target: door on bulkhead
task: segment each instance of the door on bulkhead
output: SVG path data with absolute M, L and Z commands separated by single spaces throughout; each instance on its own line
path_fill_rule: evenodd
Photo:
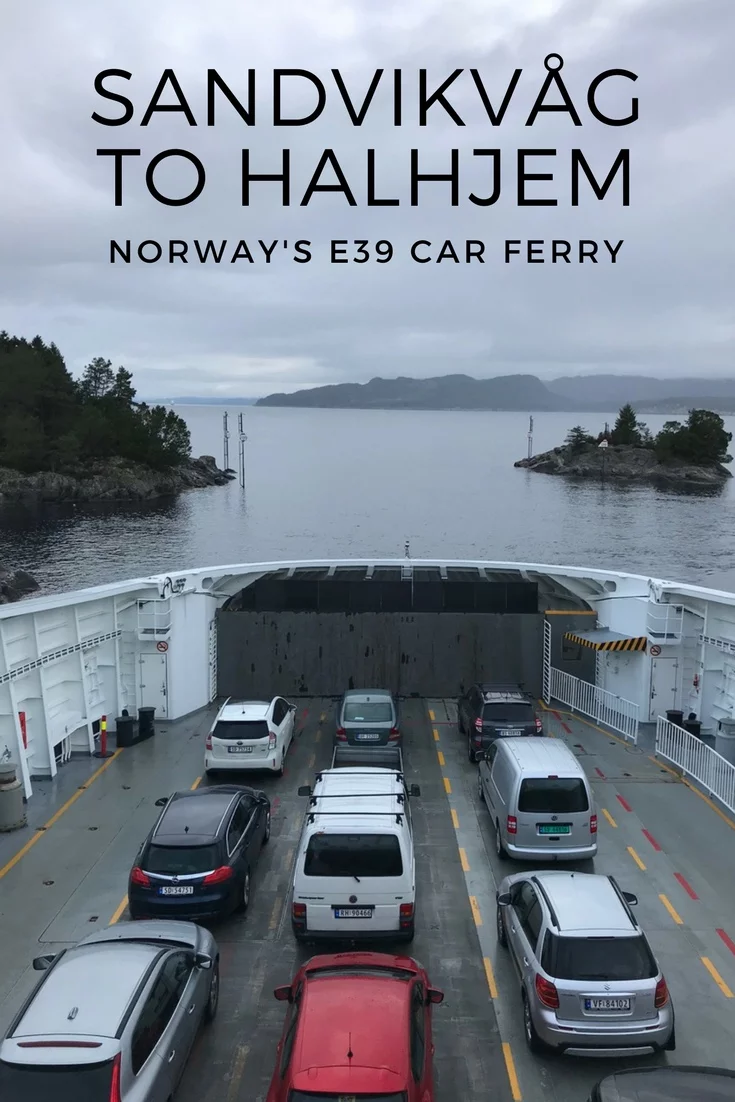
M 167 655 L 163 653 L 144 653 L 139 656 L 140 686 L 140 707 L 154 707 L 156 711 L 156 718 L 166 718 L 168 713 L 167 704 L 168 689 L 167 678 Z
M 665 719 L 667 710 L 681 708 L 681 662 L 677 656 L 663 656 L 651 659 L 651 678 L 649 722 L 655 722 L 657 717 L 662 715 Z

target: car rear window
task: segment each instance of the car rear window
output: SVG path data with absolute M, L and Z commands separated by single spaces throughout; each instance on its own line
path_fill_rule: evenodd
M 627 1071 L 605 1078 L 599 1086 L 597 1096 L 600 1102 L 731 1102 L 735 1094 L 735 1073 L 718 1074 L 714 1071 L 703 1069 L 656 1068 L 637 1071 Z
M 193 846 L 165 846 L 151 843 L 144 862 L 144 871 L 168 875 L 189 875 L 208 872 L 217 868 L 219 863 L 218 849 L 215 845 Z
M 310 838 L 305 857 L 304 875 L 309 876 L 336 877 L 400 877 L 403 872 L 402 856 L 398 839 L 395 835 L 317 834 Z
M 548 931 L 544 941 L 541 963 L 547 973 L 557 979 L 615 981 L 634 981 L 654 978 L 658 973 L 658 967 L 646 940 L 642 935 L 623 937 L 560 937 Z
M 385 723 L 393 720 L 393 710 L 389 701 L 377 701 L 375 702 L 347 702 L 344 707 L 343 722 Z
M 518 801 L 518 812 L 537 814 L 569 814 L 587 812 L 590 808 L 586 787 L 580 778 L 559 778 L 526 778 L 521 783 Z
M 269 737 L 269 728 L 266 720 L 235 721 L 229 720 L 223 720 L 217 722 L 212 733 L 214 738 L 225 740 L 259 740 Z
M 348 1094 L 340 1093 L 307 1092 L 291 1090 L 288 1096 L 288 1102 L 341 1102 L 345 1099 L 356 1102 L 407 1102 L 407 1097 L 404 1092 L 380 1093 L 352 1093 Z
M 527 704 L 519 702 L 517 703 L 507 703 L 485 704 L 483 714 L 483 722 L 506 724 L 515 723 L 521 725 L 532 724 L 535 720 L 535 713 L 533 708 Z
M 79 1066 L 51 1066 L 17 1065 L 0 1061 L 0 1098 L 5 1102 L 108 1102 L 110 1097 L 113 1061 Z

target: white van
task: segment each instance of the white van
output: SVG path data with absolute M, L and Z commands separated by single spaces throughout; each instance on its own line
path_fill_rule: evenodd
M 563 742 L 543 737 L 523 737 L 497 740 L 485 753 L 479 764 L 479 796 L 486 804 L 495 828 L 497 852 L 499 856 L 533 860 L 578 860 L 592 858 L 597 854 L 597 817 L 594 796 L 588 778 L 574 753 Z
M 292 927 L 296 940 L 411 941 L 414 935 L 415 909 L 415 863 L 409 798 L 421 795 L 418 785 L 407 787 L 403 773 L 391 769 L 350 767 L 322 771 L 317 775 L 314 787 L 302 786 L 297 792 L 310 798 L 295 864 L 292 895 Z

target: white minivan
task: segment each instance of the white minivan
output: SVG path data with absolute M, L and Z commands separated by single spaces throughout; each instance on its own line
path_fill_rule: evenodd
M 240 701 L 228 699 L 219 711 L 205 742 L 204 767 L 206 775 L 221 771 L 267 770 L 282 776 L 285 758 L 294 736 L 296 706 L 279 696 L 269 701 Z
M 580 860 L 592 858 L 597 854 L 597 814 L 591 785 L 576 756 L 562 741 L 544 737 L 501 738 L 491 745 L 479 762 L 479 797 L 487 806 L 495 828 L 496 850 L 499 856 L 528 860 Z
M 301 786 L 298 794 L 310 796 L 295 864 L 292 894 L 292 928 L 297 941 L 346 940 L 353 942 L 390 941 L 411 941 L 415 933 L 415 863 L 409 798 L 421 795 L 418 785 L 407 786 L 402 772 L 390 769 L 350 767 L 325 770 L 317 775 L 314 787 Z

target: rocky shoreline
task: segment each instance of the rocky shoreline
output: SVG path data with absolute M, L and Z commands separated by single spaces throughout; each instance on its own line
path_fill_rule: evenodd
M 595 446 L 576 451 L 564 446 L 515 462 L 514 466 L 545 474 L 582 479 L 609 479 L 617 481 L 643 482 L 711 486 L 722 485 L 733 473 L 721 464 L 706 466 L 687 464 L 680 461 L 662 463 L 651 448 L 620 445 L 603 448 Z
M 0 564 L 0 605 L 13 602 L 38 591 L 40 587 L 36 579 L 23 570 L 12 570 Z
M 75 501 L 85 502 L 125 500 L 142 500 L 175 495 L 185 490 L 225 485 L 237 476 L 233 472 L 220 470 L 213 456 L 200 456 L 168 471 L 155 471 L 145 466 L 120 459 L 90 461 L 85 467 L 71 474 L 46 471 L 27 474 L 6 468 L 0 468 L 0 503 L 28 500 L 51 502 Z

